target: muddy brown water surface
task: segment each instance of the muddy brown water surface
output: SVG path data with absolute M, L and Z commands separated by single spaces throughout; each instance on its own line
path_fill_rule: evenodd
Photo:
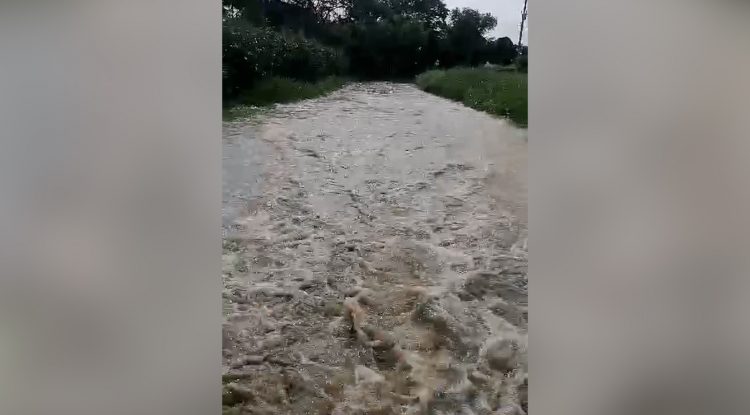
M 326 97 L 278 107 L 250 120 L 224 123 L 224 238 L 223 275 L 225 321 L 223 331 L 224 413 L 276 414 L 522 414 L 526 410 L 527 290 L 526 152 L 525 132 L 504 121 L 423 92 L 407 84 L 363 83 L 350 85 Z

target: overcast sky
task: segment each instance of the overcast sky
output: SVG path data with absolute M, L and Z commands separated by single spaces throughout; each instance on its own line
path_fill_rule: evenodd
M 512 39 L 515 44 L 518 40 L 518 36 L 520 28 L 521 15 L 523 8 L 524 0 L 444 0 L 449 9 L 467 7 L 473 8 L 483 12 L 489 12 L 498 19 L 498 25 L 494 31 L 489 34 L 489 36 L 498 37 L 502 37 L 506 36 Z M 527 19 L 524 31 L 523 44 L 528 44 L 528 24 L 529 20 Z

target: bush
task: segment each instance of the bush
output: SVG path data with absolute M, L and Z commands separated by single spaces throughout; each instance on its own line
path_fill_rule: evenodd
M 317 97 L 337 89 L 341 87 L 344 83 L 342 79 L 333 77 L 325 79 L 315 83 L 311 82 L 299 81 L 287 78 L 278 77 L 274 77 L 259 82 L 251 89 L 245 92 L 241 97 L 239 101 L 245 105 L 258 106 L 264 106 L 276 103 L 281 103 L 290 102 Z
M 345 73 L 344 60 L 338 50 L 324 46 L 315 41 L 296 36 L 279 33 L 269 28 L 255 27 L 243 20 L 231 19 L 224 22 L 223 39 L 223 82 L 225 99 L 235 98 L 261 80 L 273 77 L 282 77 L 303 81 L 314 82 L 329 76 L 338 75 Z
M 276 103 L 284 103 L 313 98 L 329 93 L 343 86 L 345 82 L 343 78 L 333 77 L 326 78 L 317 82 L 308 82 L 278 77 L 258 81 L 252 88 L 245 91 L 233 101 L 231 106 L 224 111 L 224 120 L 230 120 L 249 117 L 259 112 L 261 107 L 267 106 Z
M 492 69 L 472 68 L 454 68 L 456 69 L 428 71 L 418 76 L 416 82 L 419 87 L 428 92 L 463 103 L 469 107 L 511 119 L 520 126 L 526 126 L 528 122 L 527 75 L 522 73 L 514 72 L 500 72 Z
M 528 71 L 528 55 L 521 55 L 523 56 L 519 56 L 516 60 L 516 67 L 520 72 L 527 73 Z

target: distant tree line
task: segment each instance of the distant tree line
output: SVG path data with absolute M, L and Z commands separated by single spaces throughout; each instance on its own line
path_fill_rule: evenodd
M 468 8 L 448 10 L 443 0 L 223 0 L 224 31 L 223 35 L 224 97 L 235 96 L 259 80 L 272 76 L 280 76 L 312 81 L 331 75 L 347 75 L 370 79 L 388 79 L 409 78 L 428 69 L 462 65 L 473 66 L 486 63 L 507 65 L 517 61 L 518 49 L 508 37 L 493 39 L 485 36 L 497 25 L 496 17 Z

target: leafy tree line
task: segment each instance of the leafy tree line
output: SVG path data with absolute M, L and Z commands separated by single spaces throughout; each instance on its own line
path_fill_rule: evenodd
M 513 63 L 517 57 L 517 48 L 509 38 L 492 39 L 485 36 L 497 25 L 496 17 L 470 8 L 448 10 L 443 0 L 223 0 L 224 31 L 223 35 L 224 97 L 235 96 L 264 78 L 278 76 L 307 81 L 315 81 L 331 75 L 349 75 L 371 79 L 409 78 L 428 69 L 439 67 L 444 68 L 460 65 L 473 66 L 487 62 L 503 65 Z

